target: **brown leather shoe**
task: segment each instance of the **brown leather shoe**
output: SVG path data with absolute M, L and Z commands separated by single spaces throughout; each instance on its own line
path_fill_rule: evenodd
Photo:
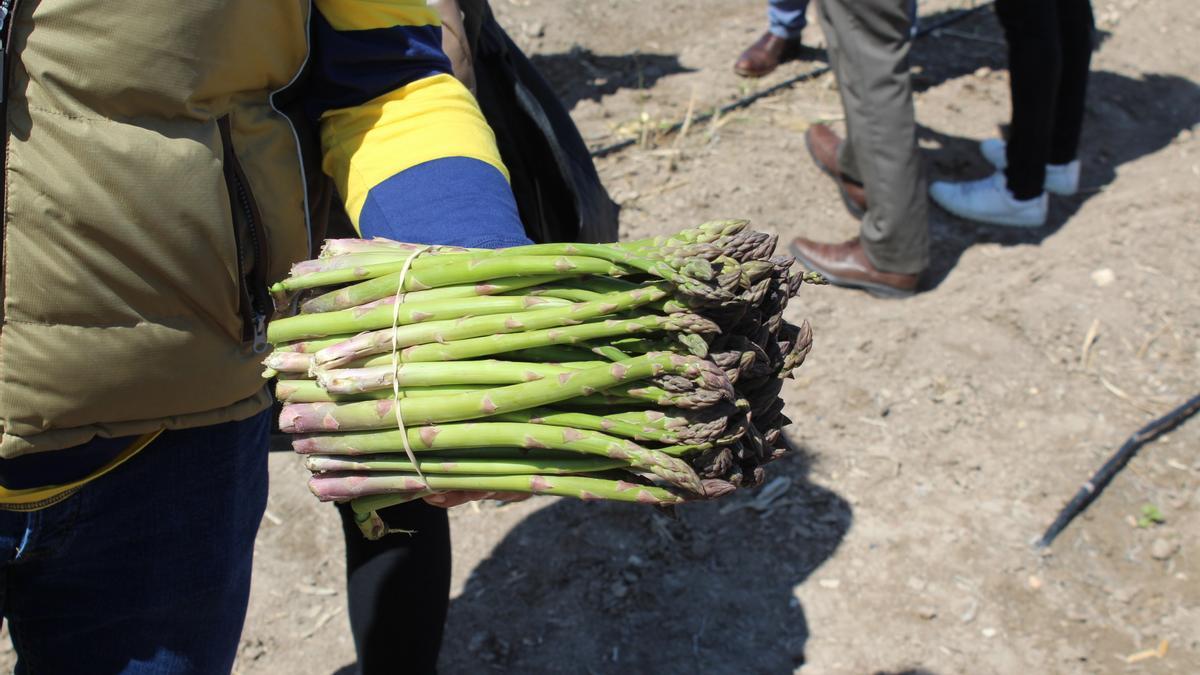
M 865 214 L 868 206 L 865 191 L 862 183 L 847 177 L 841 172 L 838 162 L 839 150 L 843 140 L 826 125 L 813 123 L 805 133 L 806 146 L 816 165 L 834 180 L 845 205 L 854 216 L 861 219 Z
M 840 244 L 825 244 L 798 237 L 790 245 L 790 252 L 809 269 L 820 273 L 833 285 L 864 289 L 878 297 L 898 298 L 910 296 L 916 291 L 919 274 L 902 274 L 886 272 L 877 269 L 867 258 L 859 237 Z
M 756 78 L 764 76 L 776 69 L 781 63 L 794 58 L 800 53 L 801 43 L 800 38 L 781 38 L 768 31 L 742 53 L 734 66 L 735 73 L 744 77 Z

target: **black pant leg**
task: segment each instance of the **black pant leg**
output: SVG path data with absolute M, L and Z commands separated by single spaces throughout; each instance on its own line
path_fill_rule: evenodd
M 1048 161 L 1062 67 L 1061 47 L 1059 43 L 1057 0 L 997 0 L 995 7 L 1009 46 L 1009 65 L 1012 113 L 1008 143 L 1006 176 L 1009 189 L 1017 199 L 1030 199 L 1042 193 L 1045 176 L 1045 166 Z
M 1066 164 L 1077 158 L 1085 107 L 1086 90 L 1093 47 L 1094 19 L 1090 0 L 1057 0 L 1059 21 L 1059 31 L 1062 48 L 1062 70 L 1048 162 L 1052 164 Z
M 392 528 L 410 530 L 413 534 L 395 533 L 376 541 L 366 540 L 354 521 L 349 505 L 339 505 L 346 545 L 347 579 L 349 615 L 360 671 L 364 675 L 403 673 L 420 674 L 435 673 L 449 601 L 451 551 L 447 511 L 418 500 L 383 510 L 379 513 Z

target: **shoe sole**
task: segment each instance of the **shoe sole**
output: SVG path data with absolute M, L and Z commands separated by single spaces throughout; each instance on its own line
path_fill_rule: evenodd
M 970 221 L 980 223 L 999 226 L 1014 227 L 1026 229 L 1036 229 L 1045 226 L 1045 220 L 1038 222 L 1028 222 L 1012 220 L 1007 220 L 982 217 L 978 215 L 962 212 L 949 208 L 935 197 L 933 201 L 946 212 L 959 218 Z
M 757 72 L 739 68 L 735 66 L 733 70 L 735 74 L 743 78 L 756 79 L 763 77 L 773 72 L 777 68 L 772 68 L 765 71 Z
M 832 179 L 836 186 L 844 205 L 851 214 L 856 218 L 860 220 L 865 217 L 866 211 L 855 201 L 851 199 L 843 183 L 843 180 L 816 158 L 807 133 L 804 137 L 806 149 L 814 163 L 820 171 Z
M 863 290 L 875 297 L 883 299 L 901 299 L 910 297 L 916 294 L 916 290 L 907 290 L 899 289 L 889 286 L 858 280 L 848 279 L 826 272 L 801 253 L 793 246 L 788 247 L 793 256 L 811 270 L 820 273 L 830 284 L 841 287 Z

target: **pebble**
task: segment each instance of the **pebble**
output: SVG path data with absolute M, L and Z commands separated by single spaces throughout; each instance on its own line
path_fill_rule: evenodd
M 1162 538 L 1156 538 L 1151 546 L 1151 556 L 1157 560 L 1166 560 L 1172 557 L 1178 551 L 1180 546 L 1177 541 L 1169 540 Z
M 961 614 L 960 619 L 962 623 L 970 623 L 975 619 L 979 606 L 978 602 L 972 598 L 969 604 L 965 611 Z
M 981 630 L 981 633 L 984 637 L 989 638 L 995 637 L 997 634 L 997 630 L 993 628 L 985 628 Z
M 529 37 L 534 38 L 539 37 L 543 37 L 545 33 L 546 27 L 544 23 L 540 21 L 536 21 L 534 22 L 523 26 L 525 34 Z
M 840 580 L 836 579 L 821 579 L 818 583 L 822 588 L 831 589 L 835 589 L 839 588 L 840 584 Z
M 937 615 L 937 609 L 931 606 L 921 606 L 916 609 L 917 616 L 925 620 L 933 620 Z
M 1123 586 L 1115 589 L 1111 592 L 1112 597 L 1118 601 L 1127 604 L 1138 594 L 1139 590 L 1136 586 Z
M 1115 274 L 1111 268 L 1100 268 L 1091 273 L 1091 279 L 1096 286 L 1102 288 L 1111 285 L 1115 280 Z
M 1037 576 L 1031 575 L 1028 579 L 1028 584 L 1030 588 L 1034 590 L 1038 590 L 1042 587 L 1043 583 L 1041 579 Z
M 624 598 L 628 593 L 628 586 L 624 583 L 620 581 L 612 583 L 611 590 L 612 595 L 617 598 Z

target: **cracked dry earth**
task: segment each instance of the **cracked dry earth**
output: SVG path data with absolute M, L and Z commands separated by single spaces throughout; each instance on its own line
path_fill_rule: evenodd
M 811 319 L 816 346 L 786 393 L 799 453 L 770 467 L 769 488 L 679 510 L 673 521 L 648 509 L 540 498 L 507 507 L 488 503 L 453 510 L 454 590 L 441 668 L 445 673 L 970 673 L 1200 673 L 1200 418 L 1146 446 L 1093 506 L 1044 552 L 1030 546 L 1076 489 L 1133 431 L 1200 391 L 1200 84 L 1200 20 L 1192 0 L 1095 0 L 1101 42 L 1093 62 L 1082 152 L 1084 188 L 1077 197 L 1053 199 L 1049 227 L 1017 232 L 967 223 L 931 208 L 934 262 L 921 295 L 893 302 L 830 287 L 807 287 L 790 309 L 793 320 Z M 711 123 L 693 125 L 686 137 L 658 137 L 659 124 L 726 102 L 820 66 L 821 31 L 814 24 L 804 34 L 814 60 L 792 62 L 762 81 L 747 82 L 731 74 L 732 59 L 764 28 L 762 1 L 493 0 L 498 17 L 551 80 L 593 146 L 638 134 L 643 143 L 598 161 L 599 172 L 622 207 L 623 238 L 658 234 L 717 217 L 744 217 L 779 235 L 842 239 L 858 230 L 829 181 L 807 160 L 801 135 L 808 124 L 842 119 L 835 83 L 828 74 L 808 80 Z M 270 505 L 259 536 L 251 606 L 236 670 L 240 673 L 336 673 L 355 661 L 344 606 L 341 535 L 333 509 L 308 495 L 299 461 L 275 452 Z M 987 171 L 974 143 L 997 133 L 1009 114 L 1003 37 L 989 9 L 918 42 L 913 55 L 920 139 L 932 177 L 980 177 Z M 920 7 L 926 21 L 948 16 L 963 5 L 933 0 Z M 1165 522 L 1137 524 L 1148 505 L 1160 511 Z

